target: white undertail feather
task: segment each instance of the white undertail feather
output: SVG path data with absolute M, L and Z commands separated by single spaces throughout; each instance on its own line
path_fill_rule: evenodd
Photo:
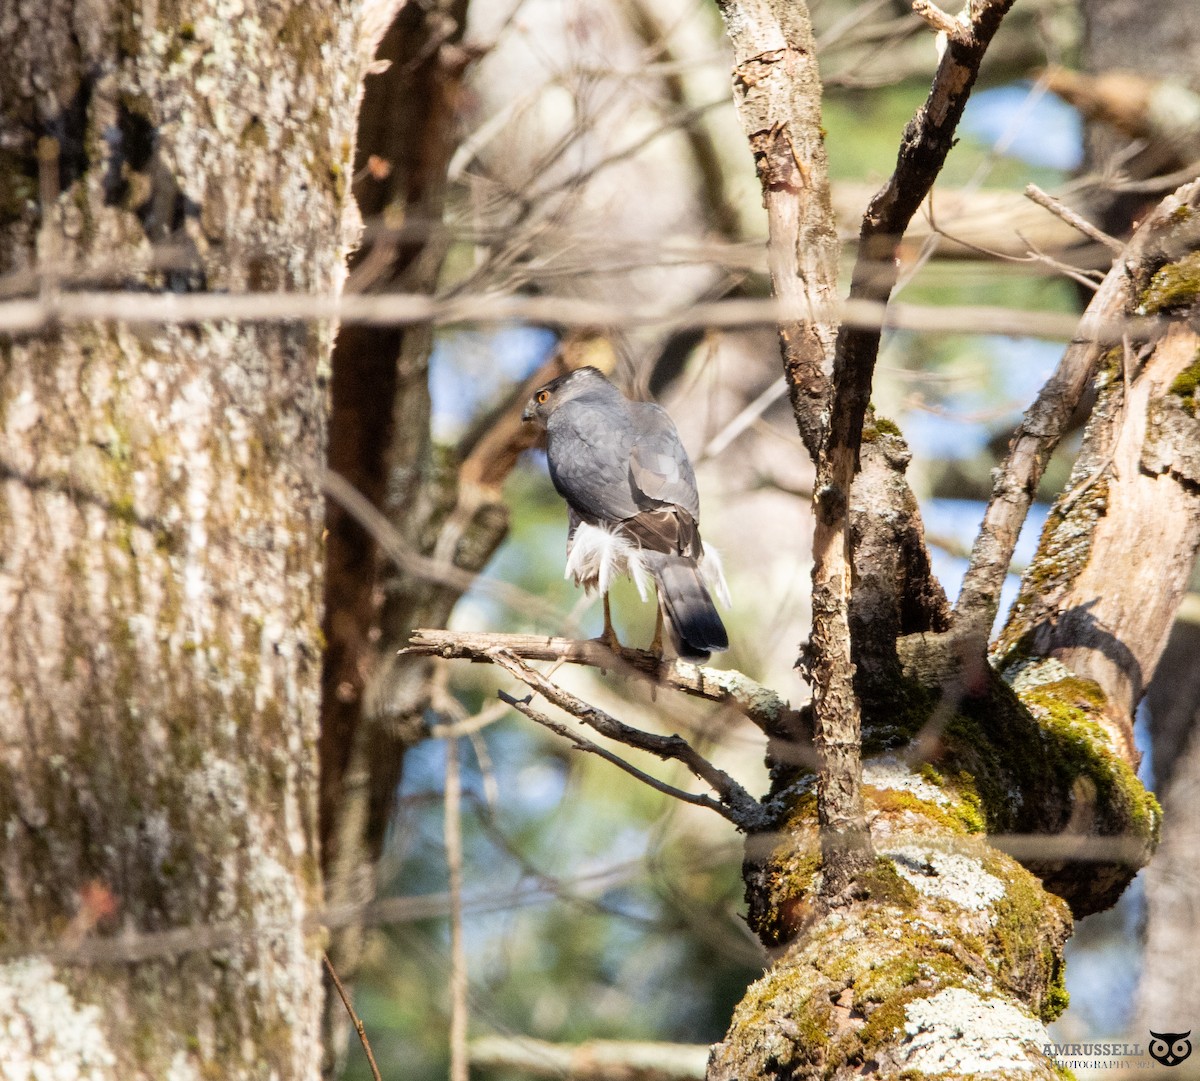
M 699 566 L 701 574 L 706 583 L 713 591 L 724 608 L 732 608 L 732 600 L 723 570 L 723 562 L 718 550 L 706 542 L 702 542 L 703 551 Z
M 642 600 L 647 601 L 651 577 L 640 548 L 635 542 L 611 529 L 581 521 L 568 541 L 568 551 L 564 578 L 570 578 L 589 591 L 597 589 L 603 594 L 608 592 L 617 576 L 626 575 L 632 579 Z

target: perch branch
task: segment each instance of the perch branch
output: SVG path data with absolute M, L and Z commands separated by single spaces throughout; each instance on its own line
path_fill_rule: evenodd
M 528 703 L 506 697 L 510 704 L 534 720 L 569 738 L 583 749 L 599 754 L 661 791 L 717 811 L 740 828 L 748 831 L 765 825 L 765 814 L 760 804 L 737 782 L 702 756 L 679 735 L 664 736 L 646 732 L 625 724 L 598 708 L 590 705 L 547 679 L 512 653 L 500 647 L 493 647 L 489 652 L 490 659 L 539 694 L 603 736 L 651 754 L 661 759 L 678 761 L 718 794 L 719 801 L 670 788 L 598 746 L 533 710 Z
M 447 659 L 465 659 L 475 662 L 492 662 L 491 649 L 500 648 L 523 660 L 559 661 L 603 669 L 615 669 L 624 674 L 650 681 L 708 701 L 733 707 L 772 738 L 806 742 L 811 737 L 800 714 L 775 692 L 739 672 L 713 669 L 678 661 L 665 661 L 653 652 L 622 647 L 618 656 L 599 640 L 579 640 L 530 634 L 515 634 L 418 629 L 412 632 L 406 653 L 434 655 Z

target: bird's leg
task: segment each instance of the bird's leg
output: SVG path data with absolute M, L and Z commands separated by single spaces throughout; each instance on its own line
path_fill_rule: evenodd
M 609 593 L 605 591 L 603 595 L 604 629 L 601 636 L 603 643 L 614 653 L 620 653 L 621 646 L 611 620 Z
M 658 659 L 661 662 L 663 658 L 663 635 L 664 623 L 662 606 L 661 603 L 656 606 L 656 627 L 654 636 L 650 646 L 650 650 Z

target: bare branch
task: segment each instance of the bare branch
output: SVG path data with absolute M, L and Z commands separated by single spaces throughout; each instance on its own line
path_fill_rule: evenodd
M 755 160 L 768 221 L 768 261 L 774 292 L 790 313 L 779 321 L 780 344 L 794 412 L 806 446 L 815 459 L 820 442 L 829 391 L 828 371 L 836 339 L 836 323 L 820 314 L 836 299 L 839 247 L 834 221 L 821 117 L 822 90 L 816 59 L 816 43 L 806 5 L 789 0 L 718 0 L 734 50 L 733 91 L 735 106 Z
M 912 0 L 912 11 L 936 31 L 959 44 L 971 45 L 971 26 L 947 14 L 929 0 Z
M 317 293 L 159 294 L 124 292 L 68 292 L 55 297 L 0 301 L 0 334 L 16 337 L 37 334 L 52 326 L 115 321 L 135 327 L 235 322 L 257 324 L 338 322 L 345 325 L 399 326 L 431 322 L 440 326 L 524 322 L 566 327 L 625 329 L 652 327 L 668 330 L 747 327 L 794 322 L 801 317 L 877 332 L 882 326 L 931 333 L 1007 334 L 1068 341 L 1077 329 L 1077 321 L 1070 313 L 1040 312 L 980 305 L 935 307 L 858 298 L 809 305 L 784 298 L 734 298 L 674 307 L 656 303 L 612 303 L 568 297 L 473 294 L 439 297 L 407 293 L 338 296 Z M 1148 318 L 1128 318 L 1100 326 L 1099 335 L 1117 341 L 1124 332 L 1146 337 L 1162 321 Z
M 666 783 L 646 773 L 619 756 L 548 716 L 530 705 L 529 699 L 517 699 L 505 692 L 498 692 L 500 700 L 549 730 L 566 739 L 578 749 L 588 753 L 592 753 L 608 761 L 650 787 L 673 798 L 710 809 L 733 821 L 730 812 L 717 801 L 708 796 L 691 793 Z
M 1031 183 L 1025 187 L 1025 194 L 1029 199 L 1048 210 L 1089 238 L 1102 244 L 1119 255 L 1125 250 L 1125 243 L 1104 232 L 1035 184 Z
M 461 814 L 461 785 L 458 740 L 452 737 L 445 740 L 444 841 L 448 870 L 450 900 L 450 951 L 451 955 L 450 994 L 451 1013 L 449 1039 L 450 1062 L 449 1081 L 468 1081 L 469 1063 L 467 1048 L 468 1014 L 468 973 L 463 921 L 463 856 Z
M 735 708 L 772 738 L 803 740 L 810 738 L 799 712 L 777 693 L 737 671 L 712 669 L 678 660 L 666 661 L 650 651 L 622 647 L 618 656 L 599 640 L 578 640 L 529 634 L 447 631 L 436 629 L 415 629 L 405 652 L 491 663 L 493 650 L 499 648 L 522 660 L 552 660 L 610 670 L 675 689 L 692 696 Z
M 898 280 L 894 249 L 941 171 L 986 50 L 1013 0 L 982 0 L 969 6 L 971 25 L 964 37 L 951 37 L 926 100 L 906 129 L 893 175 L 872 200 L 864 216 L 858 253 L 850 289 L 851 298 L 886 302 Z M 830 447 L 857 446 L 867 406 L 880 337 L 879 328 L 859 328 L 844 324 L 838 340 L 830 430 Z
M 524 1077 L 572 1078 L 576 1081 L 612 1081 L 618 1077 L 627 1081 L 703 1081 L 710 1048 L 706 1045 L 690 1045 L 607 1040 L 595 1040 L 576 1045 L 559 1044 L 530 1038 L 493 1036 L 472 1041 L 470 1047 L 472 1063 L 479 1066 L 514 1071 Z
M 362 1021 L 357 1014 L 352 1005 L 347 992 L 336 972 L 327 954 L 322 954 L 323 963 L 350 1018 L 366 1054 L 368 1062 L 374 1081 L 383 1081 Z
M 646 732 L 623 723 L 551 682 L 512 653 L 496 646 L 489 651 L 490 659 L 545 698 L 605 737 L 652 754 L 661 759 L 678 761 L 718 793 L 719 803 L 707 797 L 688 797 L 688 801 L 712 807 L 743 830 L 751 831 L 764 825 L 766 820 L 764 809 L 738 782 L 709 762 L 678 735 L 664 736 Z M 510 703 L 540 723 L 551 725 L 556 724 L 543 716 L 534 717 L 528 704 L 514 700 Z M 603 748 L 588 746 L 588 750 L 614 761 L 630 773 L 636 768 L 618 760 Z M 559 726 L 561 733 L 574 740 L 581 737 Z M 638 771 L 639 778 L 650 782 L 654 780 Z M 654 782 L 654 787 L 664 790 L 661 782 Z M 670 793 L 679 796 L 678 789 Z
M 320 484 L 325 495 L 337 503 L 367 531 L 390 560 L 410 575 L 464 592 L 472 588 L 478 588 L 517 610 L 559 623 L 562 619 L 562 612 L 539 597 L 508 583 L 483 578 L 480 574 L 465 570 L 448 561 L 429 557 L 408 547 L 386 516 L 339 474 L 326 470 L 320 474 Z
M 1114 356 L 1097 384 L 1097 397 L 1068 486 L 1051 512 L 1018 597 L 993 653 L 1003 662 L 1018 654 L 1027 667 L 1039 657 L 1093 687 L 1098 701 L 1095 718 L 1109 734 L 1112 750 L 1133 767 L 1139 759 L 1132 732 L 1133 713 L 1159 660 L 1200 549 L 1200 425 L 1195 416 L 1195 363 L 1200 341 L 1196 328 L 1196 296 L 1189 277 L 1200 247 L 1195 215 L 1200 199 L 1199 180 L 1164 200 L 1143 223 L 1111 277 L 1121 278 L 1127 306 L 1170 309 L 1176 317 L 1168 332 L 1149 342 L 1132 342 Z

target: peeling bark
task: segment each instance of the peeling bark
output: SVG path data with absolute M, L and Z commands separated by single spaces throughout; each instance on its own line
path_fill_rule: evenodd
M 88 323 L 24 340 L 0 339 L 0 797 L 4 946 L 18 956 L 119 929 L 132 934 L 237 920 L 246 932 L 231 945 L 178 960 L 80 967 L 31 958 L 0 964 L 1 1075 L 21 1077 L 34 1061 L 94 1077 L 315 1077 L 319 1060 L 319 949 L 303 922 L 319 905 L 315 755 L 319 682 L 322 503 L 317 478 L 323 458 L 327 327 L 206 324 L 141 331 Z M 343 252 L 341 219 L 357 89 L 357 6 L 239 4 L 236 17 L 216 4 L 184 3 L 155 21 L 151 9 L 60 2 L 4 7 L 0 27 L 9 50 L 0 78 L 0 271 L 44 271 L 43 289 L 99 279 L 134 290 L 333 290 Z
M 829 309 L 836 299 L 839 246 L 833 218 L 826 156 L 821 125 L 821 90 L 814 37 L 806 6 L 778 0 L 727 0 L 719 4 L 734 48 L 733 88 L 735 105 L 753 155 L 761 183 L 769 233 L 768 260 L 775 294 L 784 302 L 816 312 Z M 804 442 L 815 458 L 826 418 L 830 368 L 837 328 L 815 317 L 780 326 L 780 339 L 792 402 Z
M 1130 342 L 1109 351 L 1097 379 L 1097 401 L 1069 484 L 1054 507 L 996 653 L 1002 663 L 1016 663 L 1026 656 L 1054 658 L 1081 679 L 1093 682 L 1103 696 L 1108 733 L 1122 757 L 1137 762 L 1132 733 L 1133 713 L 1160 658 L 1200 548 L 1200 479 L 1196 451 L 1200 430 L 1195 414 L 1196 359 L 1200 351 L 1193 313 L 1199 293 L 1192 279 L 1200 233 L 1196 220 L 1200 199 L 1200 181 L 1164 201 L 1140 228 L 1136 259 L 1124 261 L 1114 272 L 1127 284 L 1117 295 L 1117 315 L 1166 314 L 1176 317 L 1161 337 L 1151 342 Z

